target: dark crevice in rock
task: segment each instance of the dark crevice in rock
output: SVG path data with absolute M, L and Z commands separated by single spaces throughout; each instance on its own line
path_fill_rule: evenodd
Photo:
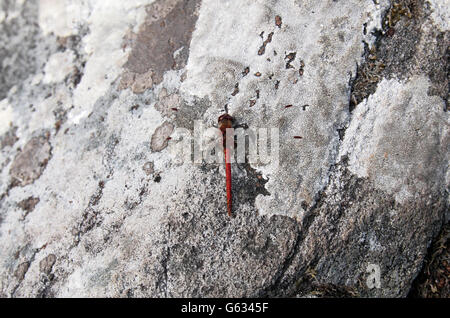
M 79 225 L 78 224 L 78 229 L 73 233 L 75 236 L 75 246 L 78 246 L 81 241 L 83 235 L 90 231 L 94 228 L 98 226 L 102 223 L 102 218 L 99 211 L 95 210 L 91 208 L 86 208 L 82 216 L 82 219 Z
M 284 287 L 281 284 L 285 273 L 291 265 L 295 257 L 298 253 L 299 248 L 305 236 L 303 233 L 308 231 L 306 230 L 313 221 L 310 213 L 305 219 L 306 223 L 304 228 L 297 230 L 297 234 L 294 243 L 293 247 L 275 275 L 272 283 L 267 287 L 262 290 L 256 297 L 278 297 L 282 295 Z
M 364 61 L 359 65 L 357 65 L 356 74 L 354 78 L 350 77 L 350 90 L 349 109 L 350 113 L 354 110 L 357 105 L 364 99 L 375 92 L 378 83 L 381 79 L 378 74 L 384 66 L 382 63 L 373 61 L 369 59 L 370 51 L 368 44 L 364 41 L 364 50 L 363 57 Z M 378 48 L 380 40 L 383 35 L 382 32 L 377 32 L 373 34 L 377 37 L 376 38 L 373 48 Z M 387 14 L 386 12 L 383 21 L 384 21 Z M 372 50 L 373 53 L 376 50 Z
M 83 235 L 90 231 L 94 228 L 98 226 L 102 223 L 103 219 L 99 211 L 94 208 L 99 202 L 103 195 L 103 190 L 105 186 L 105 181 L 99 181 L 96 191 L 91 195 L 88 205 L 84 211 L 82 217 L 82 219 L 76 228 L 72 230 L 72 233 L 75 237 L 75 247 L 79 244 Z
M 74 61 L 74 70 L 69 74 L 65 80 L 67 86 L 75 89 L 81 81 L 84 74 L 84 70 L 86 63 L 86 56 L 82 53 L 84 52 L 82 39 L 90 32 L 88 25 L 82 25 L 78 27 L 78 34 L 76 34 L 64 37 L 57 37 L 58 51 L 63 52 L 67 50 L 71 50 L 75 56 Z
M 235 87 L 232 93 L 231 94 L 232 96 L 236 96 L 239 92 L 239 83 L 237 83 L 236 82 Z
M 342 141 L 343 141 L 343 140 L 345 136 L 345 132 L 346 128 L 344 126 L 343 128 L 339 128 L 337 129 L 339 137 L 339 140 Z
M 17 278 L 18 282 L 11 292 L 11 297 L 15 297 L 15 295 L 17 291 L 21 285 L 23 280 L 31 265 L 34 261 L 37 254 L 47 246 L 45 243 L 44 245 L 38 248 L 35 248 L 31 250 L 31 256 L 28 257 L 29 259 L 25 261 L 20 263 L 17 267 L 13 275 Z M 19 255 L 21 251 L 28 249 L 27 248 L 30 246 L 28 245 L 19 250 L 18 253 Z
M 314 273 L 309 273 L 308 278 L 309 276 L 309 280 L 307 283 L 310 287 L 308 288 L 308 292 L 303 294 L 306 295 L 313 296 L 323 298 L 353 298 L 359 296 L 357 290 L 353 287 L 346 286 L 342 285 L 330 284 L 321 284 L 314 281 Z
M 376 39 L 374 46 L 370 48 L 366 45 L 363 57 L 365 62 L 358 66 L 357 73 L 351 84 L 351 91 L 349 108 L 350 112 L 363 100 L 374 93 L 379 82 L 384 78 L 389 79 L 395 77 L 401 79 L 406 79 L 416 74 L 423 74 L 429 77 L 432 83 L 430 90 L 430 95 L 437 95 L 444 99 L 448 105 L 448 75 L 449 64 L 448 33 L 443 33 L 436 30 L 424 31 L 422 26 L 429 22 L 430 9 L 424 0 L 395 0 L 385 14 L 382 20 L 382 30 L 375 33 Z
M 39 264 L 39 268 L 41 273 L 40 278 L 40 282 L 42 285 L 37 293 L 37 298 L 52 298 L 56 296 L 50 291 L 52 287 L 56 281 L 56 277 L 52 272 L 52 270 L 56 261 L 56 257 L 54 254 L 50 254 L 42 259 Z
M 156 174 L 153 181 L 157 183 L 161 182 L 161 177 L 158 173 L 157 176 Z
M 328 185 L 325 185 L 323 189 L 317 194 L 313 204 L 309 209 L 305 209 L 306 211 L 301 224 L 298 229 L 294 245 L 289 255 L 285 260 L 279 271 L 276 275 L 273 283 L 262 291 L 259 296 L 262 297 L 283 297 L 287 296 L 286 292 L 290 290 L 292 285 L 296 283 L 303 274 L 306 269 L 306 266 L 296 274 L 296 278 L 292 279 L 287 282 L 286 279 L 285 274 L 292 265 L 299 253 L 301 246 L 309 234 L 309 230 L 317 215 L 316 211 L 319 205 L 324 200 L 326 196 L 325 192 Z M 317 261 L 313 259 L 308 262 L 309 265 Z M 331 166 L 329 175 L 335 168 L 335 166 Z
M 105 181 L 101 181 L 98 183 L 98 187 L 96 191 L 91 197 L 89 201 L 89 207 L 96 206 L 100 200 L 103 194 L 103 190 L 105 185 Z
M 401 297 L 406 296 L 403 292 L 409 290 L 408 286 L 417 274 L 416 264 L 421 261 L 420 256 L 434 235 L 439 230 L 446 207 L 446 199 L 435 195 L 427 202 L 418 202 L 414 201 L 401 205 L 391 196 L 374 188 L 370 181 L 354 176 L 347 168 L 347 160 L 344 156 L 341 161 L 332 167 L 328 184 L 318 195 L 313 206 L 308 210 L 293 247 L 272 284 L 263 290 L 260 296 L 284 297 L 304 296 L 337 297 Z M 382 289 L 370 289 L 367 285 L 366 263 L 379 264 L 383 272 Z M 380 251 L 374 245 L 372 235 L 380 245 Z M 392 237 L 405 237 L 393 244 Z M 418 228 L 413 224 L 422 224 Z
M 422 270 L 412 284 L 412 287 L 408 294 L 408 297 L 415 298 L 450 298 L 450 223 L 448 222 L 443 227 L 441 231 L 435 239 L 428 249 Z
M 314 221 L 314 220 L 317 215 L 316 211 L 320 203 L 325 200 L 326 196 L 325 192 L 328 186 L 327 183 L 322 190 L 318 192 L 313 204 L 309 209 L 306 203 L 302 202 L 306 211 L 296 237 L 295 243 L 292 250 L 277 274 L 273 283 L 268 287 L 263 290 L 260 296 L 265 297 L 280 297 L 286 296 L 286 292 L 290 289 L 289 285 L 296 284 L 298 277 L 302 277 L 305 270 L 307 270 L 307 265 L 302 270 L 298 271 L 296 278 L 288 282 L 286 282 L 285 274 L 292 265 L 296 257 L 298 257 L 299 249 L 309 234 L 309 230 Z M 330 167 L 329 175 L 330 173 L 331 175 L 337 164 Z M 308 261 L 309 266 L 315 262 L 316 262 L 315 258 Z M 344 162 L 347 159 L 343 158 Z
M 124 203 L 125 208 L 129 210 L 133 210 L 134 209 L 142 203 L 144 199 L 147 194 L 147 186 L 145 183 L 139 190 L 138 198 L 137 200 L 133 200 L 129 198 L 126 199 Z
M 40 278 L 40 282 L 43 286 L 38 290 L 36 298 L 55 298 L 55 294 L 53 293 L 51 289 L 56 282 L 56 276 L 51 273 L 47 275 L 43 274 L 42 274 Z

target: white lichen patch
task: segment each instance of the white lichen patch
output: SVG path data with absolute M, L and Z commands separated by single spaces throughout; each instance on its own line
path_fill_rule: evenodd
M 39 73 L 35 75 L 34 75 L 32 79 L 30 84 L 34 86 L 37 85 L 42 82 L 43 78 L 44 78 L 44 74 L 43 73 Z
M 450 13 L 450 4 L 448 0 L 428 0 L 431 6 L 432 11 L 431 16 L 431 18 L 436 26 L 442 31 L 448 31 L 449 29 Z
M 57 36 L 65 37 L 76 33 L 76 29 L 89 14 L 89 10 L 88 1 L 77 1 L 77 2 L 65 0 L 39 0 L 39 25 L 45 36 L 52 33 Z
M 68 88 L 64 86 L 58 86 L 55 90 L 53 94 L 47 98 L 46 98 L 41 101 L 36 101 L 36 105 L 33 107 L 34 111 L 29 119 L 24 116 L 17 118 L 17 120 L 21 125 L 21 129 L 26 129 L 30 131 L 33 131 L 41 129 L 50 129 L 54 128 L 55 124 L 55 119 L 53 121 L 54 113 L 58 108 L 66 110 L 71 107 L 72 100 L 72 96 Z M 50 117 L 53 120 L 49 120 Z
M 181 89 L 186 93 L 209 98 L 214 106 L 205 113 L 204 121 L 215 122 L 227 103 L 231 114 L 241 121 L 254 128 L 279 128 L 280 143 L 279 164 L 277 168 L 257 167 L 269 181 L 265 186 L 271 196 L 259 196 L 255 203 L 262 214 L 281 214 L 301 217 L 303 212 L 302 204 L 311 205 L 317 193 L 326 182 L 329 168 L 334 161 L 339 140 L 337 130 L 348 120 L 349 81 L 356 73 L 356 68 L 364 49 L 363 40 L 370 44 L 373 39 L 372 31 L 381 25 L 381 15 L 387 4 L 377 5 L 370 1 L 323 2 L 319 1 L 286 1 L 280 2 L 252 1 L 203 1 L 197 26 L 192 39 L 186 77 Z M 281 15 L 282 23 L 278 28 L 275 20 L 276 15 Z M 303 139 L 293 139 L 299 135 Z M 240 92 L 234 93 L 237 86 Z
M 6 98 L 0 101 L 0 135 L 4 134 L 6 132 L 10 129 L 10 124 L 12 123 L 13 119 L 13 110 L 10 104 L 9 103 L 7 98 Z
M 6 16 L 5 11 L 1 10 L 0 11 L 0 23 L 4 23 L 2 22 L 4 21 Z
M 364 51 L 364 41 L 371 45 L 387 1 L 379 5 L 372 1 L 258 1 L 234 1 L 202 0 L 198 21 L 183 28 L 187 10 L 179 9 L 192 0 L 163 2 L 147 7 L 153 1 L 41 0 L 39 31 L 30 36 L 48 42 L 34 55 L 41 60 L 27 78 L 11 86 L 0 106 L 1 143 L 5 145 L 0 151 L 0 297 L 111 297 L 260 296 L 272 289 L 281 295 L 291 292 L 285 289 L 311 260 L 320 260 L 317 273 L 320 282 L 353 285 L 362 272 L 354 271 L 368 256 L 387 255 L 379 264 L 401 264 L 427 247 L 424 224 L 438 220 L 422 216 L 433 213 L 420 191 L 429 189 L 434 196 L 450 179 L 448 169 L 448 118 L 440 98 L 433 96 L 426 78 L 415 78 L 408 82 L 382 80 L 375 94 L 348 114 L 350 84 Z M 197 119 L 208 130 L 200 150 L 207 150 L 220 135 L 214 127 L 226 104 L 237 121 L 252 128 L 279 128 L 279 165 L 232 165 L 233 218 L 227 216 L 226 191 L 223 163 L 191 162 L 191 129 Z M 164 27 L 176 21 L 177 26 L 193 32 L 183 39 L 182 49 L 172 51 L 180 65 L 161 68 L 158 81 L 151 79 L 153 66 L 135 78 L 140 83 L 120 88 L 119 74 L 126 72 L 122 64 L 130 53 L 123 36 L 134 32 L 143 35 L 129 41 L 133 48 L 142 46 L 151 32 L 141 33 L 144 19 L 148 24 L 157 21 L 153 48 L 169 37 Z M 326 185 L 325 191 L 309 222 L 308 232 L 300 242 L 297 235 L 306 228 L 289 217 L 300 219 Z M 401 199 L 417 197 L 417 207 L 407 217 L 383 190 Z M 404 235 L 412 225 L 420 225 L 410 234 L 424 239 L 420 242 Z M 401 287 L 383 287 L 383 295 L 395 295 Z M 349 172 L 344 164 L 338 164 L 341 154 L 349 156 Z M 15 14 L 25 24 L 35 22 L 19 11 Z M 152 54 L 136 54 L 135 66 Z M 37 202 L 27 212 L 22 202 Z M 38 136 L 46 139 L 32 147 Z M 350 123 L 343 140 L 341 131 Z M 411 282 L 412 273 L 402 281 Z M 365 179 L 356 181 L 353 173 Z
M 349 169 L 358 176 L 371 179 L 376 187 L 395 196 L 396 200 L 402 203 L 412 199 L 430 189 L 439 190 L 449 182 L 445 180 L 445 175 L 448 170 L 449 148 L 449 115 L 443 111 L 444 103 L 439 97 L 426 94 L 431 83 L 424 77 L 415 77 L 406 82 L 401 82 L 394 79 L 381 81 L 374 94 L 357 106 L 354 112 L 352 120 L 346 132 L 341 151 L 341 155 L 347 155 L 349 159 Z
M 45 76 L 44 74 L 43 82 L 47 84 L 52 83 L 59 82 L 63 81 L 66 77 L 68 75 L 74 70 L 73 62 L 75 57 L 73 51 L 69 50 L 64 51 L 66 52 L 59 52 L 52 55 L 49 59 L 45 66 L 44 70 Z
M 18 0 L 11 3 L 10 2 L 7 15 L 5 12 L 3 19 L 4 20 L 7 22 L 9 22 L 15 19 L 20 16 L 21 9 L 23 5 L 26 0 Z M 0 23 L 2 22 L 1 19 L 1 12 L 0 15 Z
M 69 114 L 69 120 L 77 124 L 90 113 L 96 100 L 104 94 L 122 71 L 122 66 L 126 61 L 129 49 L 124 50 L 122 46 L 124 37 L 127 31 L 136 27 L 143 22 L 145 14 L 145 6 L 153 1 L 136 0 L 119 2 L 89 1 L 82 2 L 41 0 L 40 5 L 40 26 L 44 34 L 53 33 L 59 36 L 67 36 L 75 33 L 80 26 L 85 25 L 89 26 L 89 32 L 82 40 L 85 55 L 89 57 L 83 71 L 81 81 L 74 91 L 73 102 L 74 108 Z

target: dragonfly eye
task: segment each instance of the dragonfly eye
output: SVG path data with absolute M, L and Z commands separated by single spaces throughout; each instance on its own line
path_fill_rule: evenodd
M 233 117 L 226 113 L 222 115 L 218 118 L 218 122 L 219 124 L 225 122 L 225 121 L 229 121 L 231 122 L 233 121 Z

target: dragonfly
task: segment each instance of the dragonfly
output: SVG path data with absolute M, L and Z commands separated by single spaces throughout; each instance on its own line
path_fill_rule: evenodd
M 227 206 L 228 216 L 232 217 L 232 190 L 231 167 L 231 152 L 230 145 L 227 145 L 226 140 L 227 128 L 232 128 L 234 120 L 232 116 L 227 113 L 222 114 L 224 115 L 219 116 L 218 121 L 219 128 L 222 134 L 224 154 L 225 163 L 226 179 Z
M 225 166 L 226 180 L 227 206 L 228 216 L 232 217 L 232 188 L 231 165 L 231 149 L 229 144 L 228 146 L 226 142 L 227 138 L 227 128 L 233 128 L 233 124 L 235 120 L 232 116 L 228 114 L 227 110 L 226 108 L 226 112 L 220 116 L 219 115 L 218 122 L 218 126 L 222 134 L 223 147 L 224 151 Z M 248 128 L 247 124 L 243 124 L 236 126 L 239 127 Z M 293 136 L 294 139 L 303 139 L 303 136 Z M 285 107 L 291 107 L 291 104 Z

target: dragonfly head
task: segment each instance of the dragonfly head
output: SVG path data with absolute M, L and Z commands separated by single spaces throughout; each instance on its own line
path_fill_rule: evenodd
M 231 116 L 227 113 L 226 113 L 222 115 L 218 118 L 218 122 L 220 129 L 222 129 L 231 128 L 234 120 L 232 116 Z

